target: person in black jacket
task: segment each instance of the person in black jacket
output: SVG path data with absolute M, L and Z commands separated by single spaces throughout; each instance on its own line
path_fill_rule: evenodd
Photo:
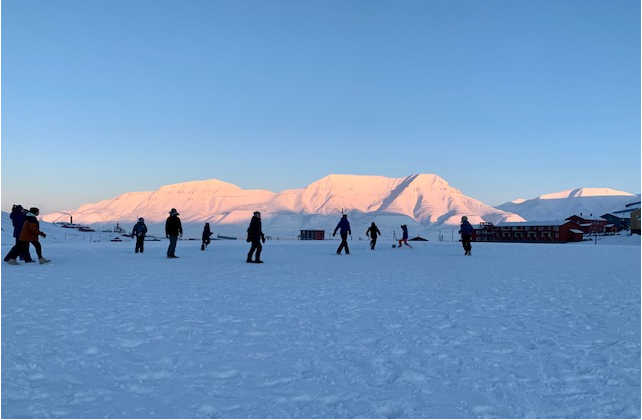
M 202 241 L 201 250 L 205 250 L 206 248 L 210 243 L 210 237 L 212 234 L 209 223 L 205 223 L 204 229 L 202 235 Z
M 179 214 L 175 208 L 172 208 L 169 214 L 171 215 L 167 218 L 165 227 L 166 237 L 169 238 L 170 243 L 167 252 L 167 258 L 178 258 L 175 254 L 175 250 L 177 241 L 179 236 L 183 234 L 181 221 L 178 217 Z
M 338 249 L 337 250 L 337 254 L 341 254 L 342 249 L 344 249 L 345 247 L 346 255 L 350 254 L 348 245 L 347 240 L 348 235 L 351 235 L 351 231 L 350 224 L 347 218 L 347 214 L 343 214 L 342 218 L 337 225 L 333 233 L 333 238 L 336 234 L 337 230 L 339 230 L 342 241 Z
M 265 243 L 265 237 L 262 231 L 261 218 L 260 212 L 255 211 L 252 218 L 249 226 L 247 230 L 248 235 L 247 238 L 247 242 L 251 242 L 251 248 L 247 256 L 246 263 L 264 263 L 260 259 L 260 255 L 262 250 L 262 246 L 261 242 Z M 255 260 L 252 260 L 252 256 L 255 250 L 256 254 Z
M 132 235 L 136 240 L 135 253 L 143 253 L 144 249 L 144 244 L 145 236 L 148 230 L 144 222 L 144 218 L 140 217 L 137 222 L 132 231 Z
M 366 232 L 366 236 L 370 238 L 371 239 L 370 244 L 371 250 L 374 250 L 377 240 L 378 235 L 382 235 L 378 228 L 373 221 L 370 227 Z

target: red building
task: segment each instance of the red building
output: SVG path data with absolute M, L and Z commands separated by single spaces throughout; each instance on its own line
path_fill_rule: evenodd
M 601 235 L 605 234 L 606 230 L 606 226 L 609 222 L 605 219 L 600 217 L 584 216 L 580 214 L 580 216 L 574 215 L 565 220 L 570 220 L 578 224 L 580 229 L 582 230 L 584 234 Z
M 495 225 L 491 223 L 481 223 L 475 230 L 473 241 L 480 242 L 517 242 L 540 243 L 555 243 L 578 242 L 583 240 L 583 232 L 575 221 L 568 220 L 562 221 L 520 222 L 506 222 Z

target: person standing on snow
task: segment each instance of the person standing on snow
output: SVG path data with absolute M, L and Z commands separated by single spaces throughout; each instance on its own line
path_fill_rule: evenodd
M 472 248 L 471 243 L 471 239 L 473 231 L 474 233 L 474 229 L 468 221 L 467 216 L 462 216 L 461 221 L 460 229 L 459 233 L 461 234 L 462 245 L 465 251 L 465 255 L 470 256 Z
M 209 223 L 205 223 L 204 229 L 202 235 L 202 241 L 201 250 L 205 250 L 206 248 L 210 243 L 210 237 L 212 234 Z
M 251 242 L 251 248 L 247 256 L 246 263 L 264 263 L 260 259 L 260 255 L 262 250 L 262 246 L 261 242 L 265 243 L 265 237 L 262 231 L 261 215 L 259 211 L 255 211 L 252 218 L 249 226 L 247 230 L 247 242 Z M 256 256 L 254 260 L 252 260 L 252 256 L 255 250 L 256 252 Z
M 175 254 L 176 245 L 177 243 L 178 237 L 183 235 L 182 226 L 181 222 L 178 216 L 179 214 L 175 208 L 172 208 L 169 214 L 171 215 L 167 218 L 165 228 L 166 236 L 170 241 L 167 252 L 167 258 L 178 258 Z
M 25 214 L 28 211 L 18 204 L 13 206 L 10 215 L 12 221 L 13 227 L 13 235 L 15 239 L 15 246 L 19 246 L 19 238 L 26 218 Z M 25 261 L 26 263 L 35 262 L 32 258 L 29 252 L 29 247 L 28 245 L 24 251 L 19 255 L 20 259 Z M 8 262 L 8 256 L 4 258 L 4 262 Z
M 133 228 L 132 232 L 132 236 L 135 237 L 136 241 L 135 249 L 135 253 L 143 253 L 144 249 L 144 242 L 145 236 L 148 230 L 144 222 L 144 218 L 140 217 L 137 222 Z
M 374 250 L 375 248 L 376 243 L 378 235 L 382 235 L 378 228 L 373 221 L 370 227 L 366 232 L 366 236 L 370 238 L 371 239 L 370 244 L 371 250 Z
M 403 231 L 402 237 L 403 238 L 399 240 L 399 248 L 401 248 L 402 244 L 402 243 L 411 248 L 413 247 L 409 245 L 407 241 L 408 241 L 409 234 L 408 236 L 408 230 L 407 225 L 403 224 L 405 225 L 401 225 L 402 233 Z
M 19 237 L 19 244 L 13 247 L 7 256 L 7 262 L 11 265 L 20 265 L 15 259 L 28 248 L 30 243 L 33 245 L 36 251 L 40 264 L 50 263 L 50 261 L 42 256 L 42 250 L 39 241 L 39 236 L 46 237 L 46 234 L 39 230 L 39 223 L 37 219 L 39 212 L 39 208 L 32 207 L 26 214 L 25 221 Z
M 335 228 L 333 233 L 333 237 L 336 236 L 337 229 L 339 230 L 342 241 L 336 253 L 341 255 L 341 251 L 345 248 L 346 255 L 350 254 L 348 245 L 347 240 L 348 235 L 351 235 L 351 231 L 350 224 L 347 218 L 347 214 L 344 214 L 339 222 Z

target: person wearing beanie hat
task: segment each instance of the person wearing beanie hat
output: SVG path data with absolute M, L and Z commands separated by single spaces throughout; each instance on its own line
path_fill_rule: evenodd
M 33 206 L 26 214 L 25 221 L 19 237 L 19 244 L 13 247 L 6 258 L 8 263 L 11 265 L 19 265 L 16 259 L 21 253 L 28 249 L 30 243 L 35 247 L 39 259 L 39 263 L 42 264 L 48 263 L 51 261 L 43 257 L 42 250 L 39 240 L 39 236 L 46 237 L 46 234 L 39 230 L 39 221 L 36 219 L 39 214 L 39 209 Z
M 178 237 L 183 235 L 181 220 L 178 216 L 179 214 L 175 208 L 172 208 L 169 213 L 171 215 L 167 218 L 165 228 L 166 236 L 170 241 L 167 252 L 167 258 L 178 258 L 175 254 L 176 245 L 177 243 Z
M 15 240 L 14 246 L 19 246 L 19 239 L 24 223 L 26 216 L 27 210 L 23 208 L 24 207 L 19 204 L 13 205 L 12 210 L 10 214 L 10 219 L 12 220 L 13 228 L 13 236 Z M 22 248 L 23 250 L 19 256 L 21 260 L 23 260 L 27 263 L 36 262 L 32 258 L 29 251 L 29 245 L 27 245 L 26 248 Z M 3 260 L 7 263 L 9 259 L 7 255 Z
M 465 255 L 470 256 L 472 248 L 471 244 L 471 240 L 474 229 L 468 221 L 467 216 L 462 216 L 461 221 L 460 229 L 459 233 L 461 234 L 462 245 L 465 251 Z
M 336 252 L 337 254 L 341 254 L 341 250 L 345 249 L 346 255 L 350 254 L 348 243 L 347 241 L 348 235 L 351 235 L 351 229 L 350 224 L 347 217 L 347 214 L 343 214 L 342 217 L 335 228 L 333 232 L 333 237 L 336 236 L 336 232 L 339 231 L 342 240 Z
M 132 235 L 136 240 L 135 253 L 143 253 L 144 249 L 144 242 L 145 236 L 148 230 L 144 222 L 144 218 L 140 217 L 134 227 L 132 231 Z

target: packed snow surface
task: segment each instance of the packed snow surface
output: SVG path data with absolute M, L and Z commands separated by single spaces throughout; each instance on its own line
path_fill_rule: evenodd
M 414 248 L 393 249 L 385 239 L 371 252 L 366 241 L 350 241 L 351 255 L 336 255 L 337 241 L 266 241 L 262 258 L 266 264 L 246 264 L 247 243 L 240 241 L 215 241 L 203 252 L 198 241 L 178 241 L 177 259 L 166 259 L 167 241 L 147 242 L 144 254 L 134 254 L 134 243 L 60 241 L 49 237 L 41 241 L 50 264 L 2 265 L 2 418 L 606 418 L 640 418 L 640 238 L 614 238 L 618 244 L 607 245 L 605 241 L 562 245 L 473 243 L 473 256 L 465 257 L 459 242 L 413 243 Z M 3 232 L 2 251 L 6 254 L 12 242 Z

